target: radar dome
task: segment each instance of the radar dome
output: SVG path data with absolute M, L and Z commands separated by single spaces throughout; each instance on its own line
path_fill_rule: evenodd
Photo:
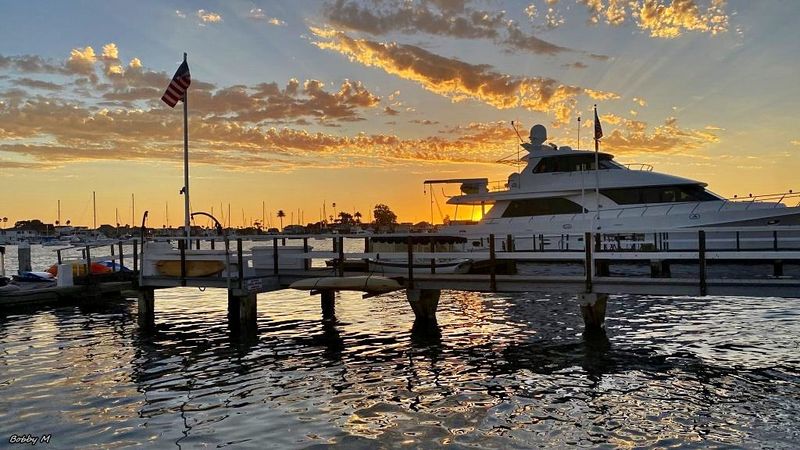
M 532 127 L 530 131 L 530 135 L 529 137 L 531 144 L 536 145 L 540 145 L 544 143 L 547 139 L 547 132 L 546 127 L 540 124 L 537 124 Z

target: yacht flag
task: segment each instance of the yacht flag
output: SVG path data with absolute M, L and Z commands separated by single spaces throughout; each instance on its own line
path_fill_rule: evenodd
M 599 141 L 603 134 L 601 125 L 597 113 L 596 105 L 594 105 L 594 131 L 595 153 L 595 164 L 594 168 L 595 176 L 595 214 L 592 221 L 592 229 L 598 230 L 602 229 L 599 223 L 599 212 L 601 207 L 600 203 L 600 189 L 599 166 Z M 593 263 L 591 267 L 595 267 Z
M 594 111 L 594 140 L 598 140 L 603 137 L 603 133 L 602 129 L 597 113 L 596 105 L 595 104 Z
M 183 99 L 189 86 L 191 83 L 190 73 L 187 61 L 185 59 L 177 70 L 161 99 L 161 100 L 171 107 L 175 106 L 179 100 Z

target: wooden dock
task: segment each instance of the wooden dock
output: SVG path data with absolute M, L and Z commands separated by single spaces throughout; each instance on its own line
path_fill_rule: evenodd
M 587 327 L 603 327 L 608 294 L 705 296 L 747 296 L 800 298 L 800 277 L 784 276 L 786 267 L 800 265 L 800 228 L 712 229 L 643 233 L 586 233 L 555 236 L 486 236 L 479 240 L 489 245 L 476 251 L 435 252 L 436 235 L 394 235 L 408 240 L 404 251 L 388 253 L 371 251 L 369 239 L 361 235 L 254 236 L 225 240 L 215 252 L 192 250 L 200 247 L 199 238 L 182 241 L 172 255 L 184 265 L 193 258 L 215 258 L 226 262 L 227 269 L 217 276 L 197 278 L 184 276 L 166 277 L 148 271 L 147 266 L 165 254 L 150 254 L 143 244 L 139 280 L 141 316 L 148 322 L 153 316 L 154 289 L 181 286 L 228 289 L 230 316 L 246 328 L 255 322 L 257 294 L 287 288 L 292 282 L 306 278 L 362 276 L 369 273 L 345 270 L 354 266 L 344 262 L 376 257 L 407 261 L 407 272 L 389 275 L 405 289 L 417 320 L 434 320 L 441 290 L 488 292 L 543 292 L 573 294 L 582 310 Z M 499 272 L 498 267 L 509 262 L 519 265 L 564 264 L 580 268 L 580 274 L 554 275 L 507 274 Z M 477 274 L 436 273 L 436 258 L 469 258 L 481 263 L 487 273 Z M 642 276 L 612 276 L 612 268 L 620 265 L 637 265 L 649 268 Z M 709 267 L 733 266 L 749 264 L 754 270 L 733 272 L 725 277 L 709 277 Z M 333 311 L 335 291 L 314 291 L 320 295 L 323 313 Z M 243 250 L 247 241 L 271 251 L 269 260 L 259 259 L 254 251 Z M 311 251 L 308 240 L 331 241 L 331 250 Z M 419 268 L 412 269 L 410 261 L 431 260 L 430 273 L 419 273 Z M 363 251 L 345 251 L 345 239 L 364 242 Z M 672 277 L 671 267 L 679 264 L 691 267 L 690 273 Z M 431 242 L 429 251 L 418 251 L 427 239 Z M 332 267 L 319 266 L 322 260 L 333 261 Z M 769 268 L 769 272 L 756 273 L 758 265 Z

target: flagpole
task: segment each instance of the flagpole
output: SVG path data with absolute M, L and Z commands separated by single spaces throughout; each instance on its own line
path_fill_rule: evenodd
M 600 207 L 599 202 L 600 198 L 599 189 L 600 182 L 599 173 L 599 142 L 600 136 L 598 136 L 598 124 L 599 120 L 597 114 L 596 105 L 594 105 L 595 129 L 594 143 L 595 145 L 595 178 L 596 184 L 595 189 L 596 211 L 595 216 L 597 223 L 593 220 L 593 229 L 599 229 L 599 209 Z
M 183 97 L 184 123 L 184 182 L 185 216 L 185 230 L 187 241 L 190 236 L 190 208 L 189 185 L 189 164 L 188 141 L 188 107 L 187 103 L 188 95 L 188 89 L 185 89 Z M 187 61 L 187 53 L 185 51 L 182 58 L 185 64 Z

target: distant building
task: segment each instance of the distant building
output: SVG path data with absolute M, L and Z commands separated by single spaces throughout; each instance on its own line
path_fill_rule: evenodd
M 288 225 L 284 227 L 283 232 L 285 234 L 304 234 L 306 231 L 305 227 L 301 225 Z

